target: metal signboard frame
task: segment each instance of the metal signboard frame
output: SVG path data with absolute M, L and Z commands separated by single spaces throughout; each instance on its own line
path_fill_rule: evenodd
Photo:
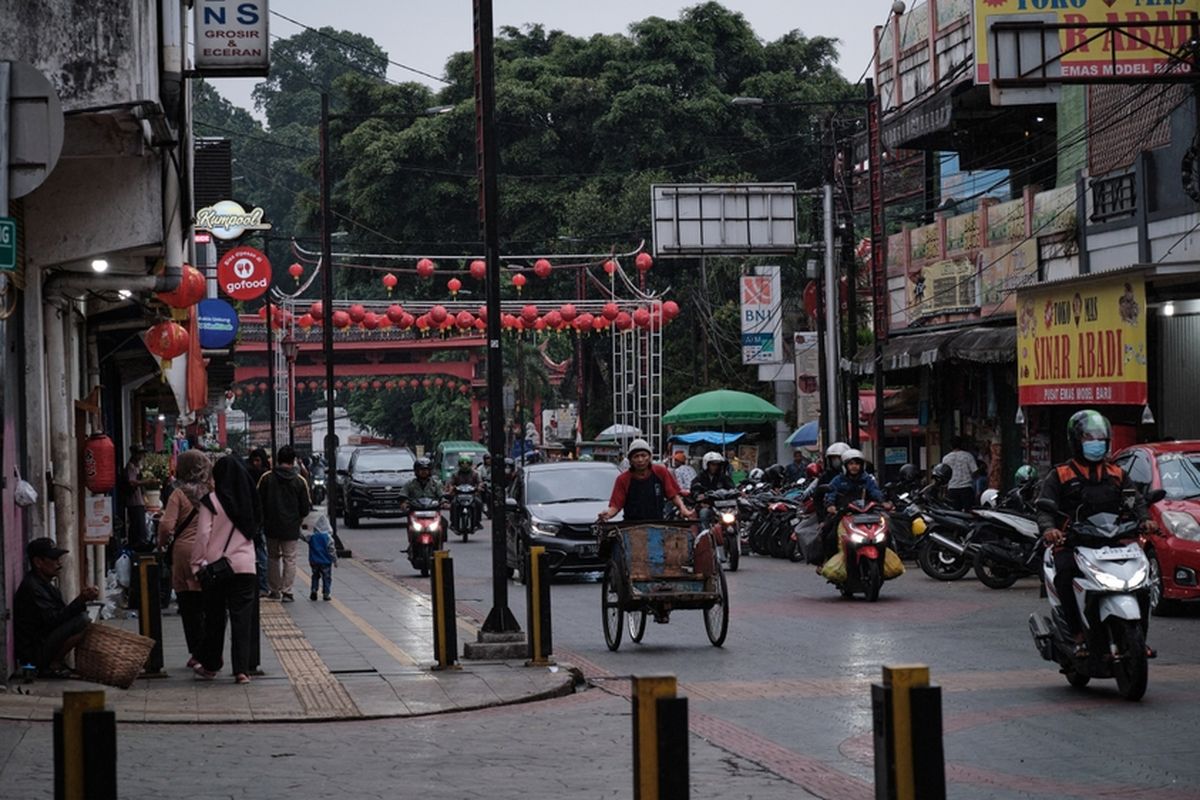
M 683 258 L 722 254 L 736 255 L 791 254 L 797 250 L 797 232 L 796 185 L 792 183 L 761 183 L 757 184 L 656 184 L 651 187 L 654 255 L 659 258 Z

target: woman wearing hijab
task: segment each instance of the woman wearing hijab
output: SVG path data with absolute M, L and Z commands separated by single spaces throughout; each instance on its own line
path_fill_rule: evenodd
M 203 638 L 203 603 L 200 583 L 196 580 L 192 565 L 192 557 L 198 526 L 199 510 L 204 499 L 212 490 L 212 463 L 204 452 L 197 450 L 186 450 L 179 455 L 176 466 L 177 486 L 167 503 L 158 527 L 158 542 L 160 549 L 171 551 L 171 588 L 175 591 L 189 654 L 188 668 L 193 668 L 198 664 Z
M 204 634 L 199 663 L 194 668 L 198 680 L 212 680 L 222 668 L 226 615 L 230 624 L 232 670 L 237 683 L 248 683 L 250 679 L 252 638 L 254 634 L 254 603 L 257 583 L 253 534 L 261 523 L 261 512 L 253 481 L 244 464 L 237 457 L 227 456 L 220 459 L 213 468 L 214 491 L 201 500 L 191 561 L 193 573 L 198 575 L 206 566 L 228 558 L 233 574 L 216 585 L 206 587 L 203 593 Z

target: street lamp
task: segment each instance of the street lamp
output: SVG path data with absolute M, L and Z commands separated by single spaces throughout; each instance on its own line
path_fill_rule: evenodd
M 294 448 L 295 424 L 296 379 L 295 374 L 295 366 L 299 348 L 299 344 L 294 337 L 293 333 L 289 332 L 280 344 L 282 348 L 288 368 L 288 407 L 289 411 L 288 430 L 288 445 Z

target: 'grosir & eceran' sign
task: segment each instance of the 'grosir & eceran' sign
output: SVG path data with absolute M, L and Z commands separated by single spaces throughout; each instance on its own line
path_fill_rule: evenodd
M 1039 289 L 1017 292 L 1018 358 L 1019 397 L 1021 405 L 1074 405 L 1109 404 L 1145 405 L 1147 396 L 1147 361 L 1144 282 L 1140 274 Z

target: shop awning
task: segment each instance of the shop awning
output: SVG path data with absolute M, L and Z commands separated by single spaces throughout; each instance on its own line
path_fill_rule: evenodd
M 896 335 L 888 339 L 883 345 L 883 367 L 885 372 L 932 365 L 944 357 L 944 349 L 950 340 L 961 332 L 961 328 L 941 331 Z M 861 348 L 848 368 L 858 375 L 874 374 L 874 343 Z
M 1007 363 L 1016 361 L 1016 351 L 1017 333 L 1015 326 L 1007 325 L 998 327 L 982 327 L 972 328 L 961 332 L 948 343 L 945 354 L 947 358 L 978 363 Z

